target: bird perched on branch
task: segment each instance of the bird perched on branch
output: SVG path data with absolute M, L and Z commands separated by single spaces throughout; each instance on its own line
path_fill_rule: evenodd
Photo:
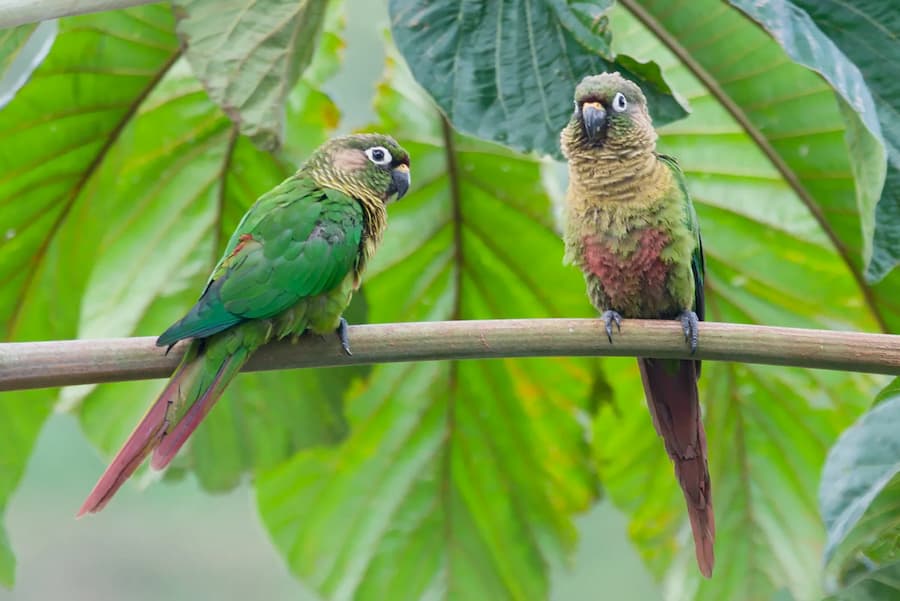
M 78 516 L 102 510 L 119 488 L 152 451 L 151 467 L 158 469 L 166 467 L 256 349 L 273 338 L 298 337 L 307 330 L 320 334 L 337 332 L 345 352 L 350 353 L 346 321 L 341 316 L 382 238 L 386 225 L 386 206 L 393 197 L 401 198 L 410 186 L 409 155 L 392 137 L 376 134 L 361 134 L 332 139 L 321 146 L 296 173 L 257 200 L 238 225 L 196 305 L 158 338 L 156 345 L 170 347 L 182 339 L 192 339 L 178 368 L 157 400 L 121 448 L 80 509 Z
M 567 261 L 582 268 L 591 302 L 602 315 L 607 338 L 613 343 L 613 326 L 620 330 L 623 318 L 678 319 L 693 353 L 698 345 L 698 322 L 704 318 L 704 262 L 697 218 L 682 173 L 675 159 L 656 152 L 656 136 L 641 88 L 614 72 L 585 77 L 575 89 L 575 111 L 561 134 L 561 146 L 569 166 L 564 235 Z M 685 497 L 700 571 L 709 578 L 713 569 L 714 522 L 705 435 L 700 413 L 697 383 L 700 371 L 700 361 L 639 358 L 639 367 L 649 408 L 655 426 L 674 465 L 676 475 Z

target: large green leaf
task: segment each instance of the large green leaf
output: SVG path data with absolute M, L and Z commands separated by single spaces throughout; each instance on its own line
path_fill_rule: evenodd
M 195 73 L 203 83 L 210 96 L 240 128 L 240 132 L 251 137 L 262 149 L 274 149 L 280 145 L 283 137 L 285 101 L 301 74 L 311 61 L 318 42 L 327 7 L 326 0 L 281 0 L 262 2 L 251 0 L 175 0 L 175 11 L 178 18 L 178 31 L 187 48 L 187 56 Z
M 26 340 L 69 338 L 76 336 L 80 302 L 105 222 L 97 216 L 114 214 L 115 200 L 96 193 L 96 177 L 99 165 L 121 133 L 122 128 L 179 52 L 167 6 L 147 6 L 114 13 L 93 15 L 62 20 L 52 51 L 0 115 L 0 162 L 4 167 L 0 180 L 0 250 L 4 259 L 0 265 L 0 338 Z M 0 427 L 0 506 L 4 507 L 20 479 L 38 432 L 56 397 L 55 390 L 4 393 L 0 399 L 4 418 Z M 0 581 L 8 585 L 12 580 L 12 557 L 5 545 L 5 534 L 0 534 Z
M 680 159 L 699 215 L 707 261 L 707 315 L 713 320 L 813 327 L 871 329 L 877 327 L 872 306 L 867 306 L 850 266 L 837 253 L 815 217 L 743 125 L 724 109 L 714 92 L 735 88 L 736 97 L 746 100 L 745 114 L 764 119 L 773 144 L 794 145 L 794 163 L 817 189 L 855 210 L 853 181 L 847 166 L 841 115 L 831 89 L 812 74 L 787 61 L 777 43 L 731 8 L 699 2 L 673 12 L 648 1 L 642 5 L 664 16 L 668 35 L 677 36 L 696 60 L 708 61 L 717 91 L 707 87 L 644 26 L 624 10 L 615 9 L 610 20 L 624 51 L 654 57 L 677 92 L 689 99 L 693 112 L 688 118 L 660 129 L 660 149 Z M 708 437 L 714 505 L 717 519 L 716 568 L 713 579 L 702 582 L 695 566 L 683 499 L 662 446 L 652 427 L 633 360 L 606 362 L 615 401 L 603 409 L 595 425 L 596 452 L 602 480 L 612 499 L 631 515 L 631 533 L 654 572 L 664 580 L 667 599 L 766 600 L 785 587 L 798 601 L 820 599 L 820 557 L 825 534 L 816 509 L 817 477 L 829 445 L 871 398 L 876 381 L 869 376 L 721 363 L 705 363 L 700 385 Z M 835 133 L 809 134 L 812 122 L 817 130 L 836 128 Z M 793 104 L 785 99 L 795 94 L 804 100 Z M 810 158 L 800 159 L 805 144 Z M 743 61 L 733 54 L 750 52 Z
M 794 4 L 803 8 L 829 38 L 853 61 L 863 74 L 874 98 L 888 152 L 888 168 L 887 179 L 877 209 L 872 259 L 868 266 L 867 276 L 877 280 L 887 274 L 900 260 L 900 111 L 900 80 L 895 76 L 900 70 L 900 55 L 897 51 L 897 40 L 900 35 L 900 13 L 892 0 L 860 0 L 850 3 L 833 0 L 793 0 Z
M 116 200 L 94 193 L 91 184 L 100 164 L 132 115 L 179 54 L 167 7 L 149 6 L 120 12 L 74 18 L 63 21 L 53 50 L 15 99 L 0 112 L 0 161 L 5 166 L 0 182 L 0 217 L 4 233 L 0 245 L 5 259 L 0 270 L 4 283 L 0 296 L 0 332 L 5 339 L 20 338 L 26 329 L 73 333 L 81 294 L 103 222 L 95 215 L 109 215 Z M 34 305 L 41 296 L 55 306 L 53 311 L 40 312 Z M 66 247 L 63 252 L 50 252 L 61 245 Z
M 109 197 L 130 199 L 118 217 L 108 221 L 99 243 L 100 252 L 84 295 L 79 330 L 82 337 L 158 334 L 185 312 L 196 299 L 234 227 L 256 198 L 292 172 L 295 166 L 259 149 L 211 102 L 184 62 L 179 64 L 163 79 L 125 129 L 119 142 L 111 149 L 98 178 L 98 187 Z M 190 453 L 184 453 L 177 465 L 192 468 L 205 488 L 223 490 L 236 485 L 244 471 L 258 467 L 270 467 L 304 446 L 336 442 L 345 432 L 340 403 L 343 391 L 362 370 L 352 369 L 240 375 L 192 439 Z M 115 450 L 162 387 L 161 381 L 114 383 L 97 388 L 85 398 L 80 411 L 86 433 L 106 451 Z M 303 140 L 291 148 L 314 148 L 327 137 L 337 109 L 306 80 L 292 92 L 287 117 L 289 137 Z M 326 65 L 316 70 L 320 77 L 332 72 L 333 55 L 321 55 Z M 330 33 L 326 45 L 333 53 L 338 47 Z
M 573 88 L 586 75 L 607 70 L 617 70 L 638 82 L 650 99 L 654 117 L 660 124 L 684 117 L 685 111 L 671 95 L 655 64 L 636 61 L 626 56 L 617 57 L 610 52 L 605 13 L 612 0 L 590 3 L 561 0 L 505 0 L 494 2 L 403 0 L 391 0 L 389 4 L 394 38 L 417 80 L 433 97 L 455 127 L 463 132 L 496 141 L 522 151 L 532 150 L 560 157 L 559 132 L 571 114 Z
M 582 419 L 591 389 L 591 362 L 579 359 L 428 363 L 379 366 L 347 402 L 352 432 L 339 448 L 308 451 L 257 479 L 257 498 L 262 519 L 292 570 L 328 599 L 539 599 L 548 596 L 548 562 L 558 562 L 575 537 L 569 514 L 587 507 L 596 494 Z M 365 285 L 373 321 L 585 314 L 587 307 L 579 274 L 560 268 L 561 247 L 541 185 L 538 165 L 501 149 L 454 134 L 427 101 L 413 89 L 405 72 L 383 84 L 378 102 L 382 130 L 393 132 L 411 153 L 415 190 L 390 209 L 387 239 L 372 265 Z
M 885 147 L 873 99 L 859 70 L 812 21 L 808 15 L 786 0 L 776 0 L 762 4 L 744 0 L 730 0 L 732 4 L 763 26 L 778 42 L 795 62 L 821 74 L 834 89 L 840 98 L 840 109 L 846 120 L 849 158 L 856 185 L 856 197 L 863 238 L 863 264 L 868 264 L 872 256 L 872 240 L 875 228 L 875 207 L 883 188 L 886 169 Z
M 880 395 L 881 401 L 844 432 L 831 450 L 823 471 L 819 497 L 822 515 L 828 530 L 828 543 L 824 552 L 833 582 L 843 586 L 880 566 L 885 566 L 897 562 L 900 507 L 900 440 L 896 437 L 900 423 L 900 397 L 896 381 Z
M 850 161 L 850 145 L 863 143 L 865 139 L 848 130 L 842 103 L 836 101 L 831 86 L 818 75 L 793 62 L 777 42 L 768 36 L 757 24 L 732 7 L 713 0 L 701 0 L 671 10 L 671 4 L 663 0 L 622 0 L 621 4 L 641 20 L 684 63 L 678 68 L 690 71 L 698 81 L 696 85 L 709 91 L 708 100 L 719 104 L 740 125 L 738 129 L 750 136 L 772 167 L 766 177 L 789 185 L 780 187 L 786 193 L 800 198 L 816 218 L 818 235 L 824 234 L 849 266 L 863 297 L 866 312 L 874 315 L 880 328 L 888 330 L 900 329 L 900 276 L 890 277 L 872 287 L 865 282 L 863 222 L 856 193 L 865 189 L 864 182 L 858 181 L 868 171 Z M 781 210 L 773 203 L 756 201 L 745 209 L 772 215 Z M 616 40 L 622 40 L 623 50 L 639 56 L 646 53 L 618 30 Z M 725 137 L 712 135 L 702 143 L 710 150 Z M 875 152 L 871 158 L 879 165 L 882 158 Z M 810 222 L 790 216 L 790 221 Z M 682 91 L 692 96 L 691 88 Z

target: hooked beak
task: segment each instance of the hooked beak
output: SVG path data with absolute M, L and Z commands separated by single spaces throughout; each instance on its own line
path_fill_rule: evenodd
M 409 166 L 404 164 L 401 164 L 391 170 L 391 183 L 388 189 L 388 197 L 392 194 L 396 193 L 396 199 L 398 200 L 403 197 L 408 190 L 411 182 Z
M 606 128 L 606 111 L 599 102 L 585 102 L 582 106 L 582 119 L 585 132 L 589 140 L 593 142 L 600 140 L 604 137 Z

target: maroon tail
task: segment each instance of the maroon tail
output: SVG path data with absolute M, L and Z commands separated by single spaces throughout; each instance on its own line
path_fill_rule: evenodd
M 701 419 L 697 385 L 697 363 L 689 360 L 642 359 L 638 361 L 648 405 L 657 431 L 664 440 L 666 449 L 674 464 L 675 473 L 685 497 L 693 535 L 697 560 L 700 571 L 707 578 L 711 577 L 714 563 L 713 545 L 715 529 L 707 455 L 706 437 Z
M 117 491 L 142 463 L 147 456 L 160 442 L 165 434 L 167 409 L 183 382 L 185 376 L 196 370 L 191 368 L 192 363 L 182 363 L 173 375 L 165 389 L 133 431 L 102 475 L 78 512 L 75 517 L 80 517 L 87 513 L 97 512 L 104 508 Z

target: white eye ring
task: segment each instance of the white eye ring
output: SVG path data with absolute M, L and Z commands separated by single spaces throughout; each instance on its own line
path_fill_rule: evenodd
M 627 106 L 627 100 L 623 93 L 617 92 L 613 99 L 612 105 L 613 109 L 617 112 L 622 112 L 626 110 Z
M 375 146 L 369 148 L 364 151 L 369 160 L 375 164 L 381 166 L 390 164 L 392 160 L 392 155 L 384 146 Z

